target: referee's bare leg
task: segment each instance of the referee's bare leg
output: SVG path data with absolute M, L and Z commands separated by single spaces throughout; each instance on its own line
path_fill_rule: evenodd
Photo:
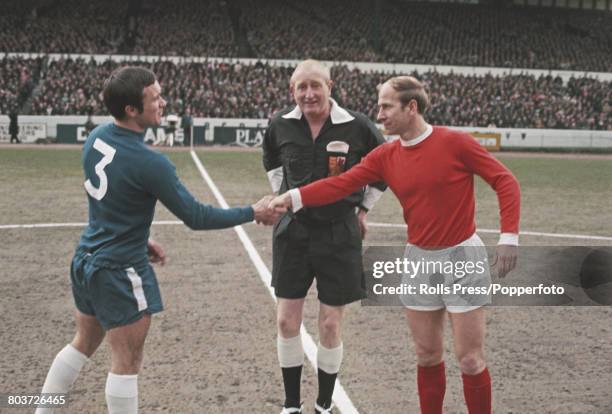
M 454 343 L 454 350 L 462 372 L 464 394 L 469 414 L 490 414 L 492 410 L 492 389 L 491 379 L 486 364 L 484 351 L 485 331 L 485 307 L 481 307 L 464 313 L 450 313 Z
M 109 414 L 135 414 L 138 410 L 138 391 L 137 376 L 142 363 L 145 340 L 151 323 L 151 315 L 145 314 L 139 320 L 128 325 L 110 329 L 107 333 L 107 340 L 111 348 L 111 355 L 112 361 L 111 370 L 108 375 L 106 385 L 106 398 Z
M 97 349 L 104 338 L 105 333 L 102 327 L 94 316 L 87 315 L 77 310 L 75 312 L 76 334 L 72 342 L 64 347 L 56 356 L 48 372 L 45 382 L 43 386 L 42 393 L 58 393 L 65 394 L 69 392 L 80 371 L 84 365 Z M 35 414 L 48 414 L 53 413 L 54 408 L 38 408 Z

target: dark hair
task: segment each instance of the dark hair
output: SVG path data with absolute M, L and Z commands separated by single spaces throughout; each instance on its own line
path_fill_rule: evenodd
M 113 117 L 122 121 L 126 116 L 125 107 L 129 105 L 137 108 L 139 112 L 143 112 L 143 102 L 144 88 L 155 83 L 156 77 L 154 73 L 148 69 L 140 67 L 134 67 L 129 66 L 116 69 L 104 83 L 103 92 L 103 98 L 105 105 Z
M 420 114 L 424 114 L 427 109 L 429 108 L 430 104 L 429 98 L 423 84 L 415 78 L 411 76 L 398 76 L 390 79 L 388 81 L 392 88 L 399 93 L 399 99 L 402 105 L 403 106 L 407 105 L 411 100 L 415 100 L 417 103 L 417 109 Z

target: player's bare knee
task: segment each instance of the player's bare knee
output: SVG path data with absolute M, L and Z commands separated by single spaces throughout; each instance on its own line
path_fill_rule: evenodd
M 105 335 L 104 331 L 100 329 L 99 331 L 95 330 L 90 331 L 86 332 L 77 331 L 71 345 L 80 352 L 85 355 L 89 358 L 93 355 L 103 340 Z
M 112 359 L 112 367 L 111 372 L 121 375 L 128 375 L 137 374 L 142 363 L 144 351 L 144 344 L 133 344 L 135 343 L 124 342 L 119 345 L 115 344 L 111 345 Z
M 91 339 L 85 338 L 81 335 L 77 334 L 71 343 L 74 348 L 89 358 L 94 354 L 98 347 L 101 341 L 95 341 Z
M 416 351 L 417 361 L 418 365 L 425 367 L 429 366 L 433 366 L 438 364 L 442 361 L 443 357 L 443 351 L 444 351 L 442 347 L 432 346 L 424 347 L 426 346 L 418 346 L 417 344 Z
M 418 365 L 425 367 L 433 366 L 437 365 L 441 362 L 443 358 L 442 355 L 443 355 L 440 351 L 440 353 L 421 354 L 417 354 L 417 361 Z
M 474 375 L 478 374 L 483 371 L 486 365 L 483 355 L 479 352 L 471 352 L 459 358 L 459 362 L 460 368 L 462 372 L 468 375 Z
M 138 373 L 142 363 L 143 357 L 143 350 L 140 346 L 139 348 L 129 349 L 119 353 L 117 352 L 113 352 L 112 359 L 112 365 L 111 372 L 120 375 L 132 375 Z

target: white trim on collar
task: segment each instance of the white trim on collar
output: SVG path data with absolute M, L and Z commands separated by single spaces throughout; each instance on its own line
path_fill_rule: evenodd
M 331 108 L 330 113 L 332 124 L 337 124 L 346 123 L 351 121 L 355 119 L 352 115 L 350 115 L 348 111 L 338 105 L 334 99 L 330 98 L 331 104 L 332 104 Z
M 294 109 L 288 113 L 284 115 L 282 115 L 282 118 L 287 119 L 301 119 L 302 115 L 302 113 L 298 105 L 296 105 Z
M 334 99 L 330 98 L 331 107 L 330 112 L 330 116 L 332 124 L 337 124 L 346 123 L 351 121 L 355 118 L 347 112 L 344 108 L 340 107 Z M 282 118 L 287 119 L 301 119 L 303 114 L 298 105 L 296 105 L 294 109 L 288 113 L 282 116 Z
M 401 145 L 407 147 L 416 145 L 422 142 L 431 135 L 433 131 L 433 127 L 429 124 L 428 123 L 425 132 L 415 138 L 410 140 L 411 141 L 403 141 L 400 136 L 400 141 Z

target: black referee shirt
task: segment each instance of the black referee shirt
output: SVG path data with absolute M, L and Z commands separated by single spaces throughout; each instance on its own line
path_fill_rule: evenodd
M 333 141 L 342 141 L 350 145 L 346 160 L 345 171 L 358 163 L 364 156 L 379 145 L 386 141 L 373 123 L 363 114 L 339 107 L 331 98 L 331 112 L 317 138 L 313 140 L 307 121 L 298 106 L 282 110 L 273 117 L 265 133 L 263 144 L 263 164 L 267 172 L 282 167 L 283 179 L 279 194 L 310 183 L 328 176 L 328 164 L 327 145 Z M 364 190 L 362 189 L 333 204 L 324 206 L 304 209 L 301 213 L 309 219 L 323 222 L 339 219 L 362 202 Z M 385 183 L 377 183 L 372 185 L 382 191 L 386 188 Z

